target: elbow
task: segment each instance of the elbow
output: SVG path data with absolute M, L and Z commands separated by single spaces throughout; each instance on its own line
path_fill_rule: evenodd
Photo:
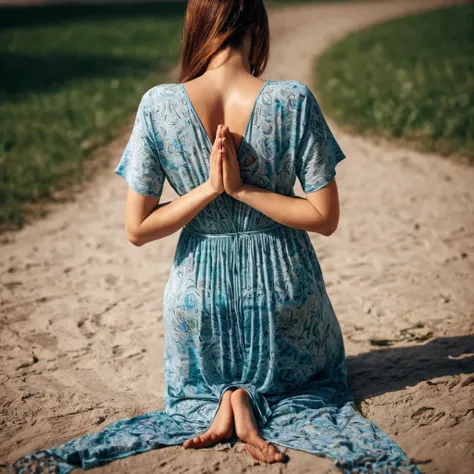
M 126 228 L 126 232 L 127 238 L 134 246 L 139 247 L 143 245 L 145 243 L 137 230 L 129 228 Z
M 327 224 L 325 227 L 325 233 L 322 235 L 329 236 L 330 236 L 335 233 L 338 227 L 339 221 L 339 217 L 336 218 L 338 219 L 333 219 L 329 222 Z
M 335 233 L 338 227 L 338 221 L 325 221 L 321 227 L 321 223 L 317 229 L 312 229 L 313 231 L 318 233 L 324 236 L 328 237 Z
M 329 226 L 325 228 L 324 228 L 322 232 L 320 232 L 321 234 L 328 237 L 332 235 L 337 229 L 337 225 L 335 226 Z
M 144 242 L 142 242 L 140 238 L 137 235 L 133 234 L 127 234 L 127 237 L 130 243 L 131 242 L 134 246 L 138 247 L 142 246 Z

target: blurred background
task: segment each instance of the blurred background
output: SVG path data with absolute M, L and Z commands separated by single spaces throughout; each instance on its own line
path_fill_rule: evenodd
M 144 90 L 158 83 L 173 80 L 167 75 L 178 62 L 186 2 L 68 1 L 0 0 L 0 174 L 0 229 L 20 228 L 27 217 L 46 213 L 40 202 L 67 199 L 69 186 L 85 179 L 83 163 L 95 148 L 111 140 L 126 123 Z M 341 125 L 359 134 L 368 133 L 404 140 L 421 150 L 473 156 L 474 102 L 474 8 L 471 4 L 440 9 L 386 22 L 351 34 L 327 50 L 315 66 L 318 70 L 318 80 L 314 86 L 325 111 Z M 294 3 L 288 0 L 265 1 L 270 10 Z M 87 166 L 90 174 L 99 163 Z

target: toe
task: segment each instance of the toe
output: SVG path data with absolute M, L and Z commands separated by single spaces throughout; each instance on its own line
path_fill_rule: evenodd
M 206 433 L 203 437 L 203 443 L 208 444 L 214 443 L 215 442 L 219 439 L 219 435 L 218 434 L 214 432 L 209 432 L 211 433 Z
M 245 451 L 251 456 L 255 459 L 259 461 L 265 462 L 266 460 L 261 450 L 250 444 L 246 443 L 244 446 Z
M 283 461 L 284 457 L 278 450 L 277 448 L 273 447 L 272 454 L 271 454 L 274 460 L 278 462 Z
M 269 462 L 273 462 L 277 460 L 276 457 L 276 453 L 274 448 L 267 448 L 264 452 L 265 457 L 268 463 Z
M 247 443 L 244 446 L 244 448 L 247 452 L 249 454 L 256 459 L 263 462 L 270 463 L 282 461 L 283 457 L 274 446 L 265 441 L 263 443 L 259 442 L 258 445 Z
M 277 451 L 274 456 L 274 459 L 277 461 L 283 461 L 284 457 L 283 456 L 280 452 Z
M 188 448 L 189 448 L 193 447 L 194 443 L 194 439 L 190 439 L 186 440 L 183 444 L 183 447 L 187 449 Z
M 221 439 L 217 433 L 211 431 L 197 436 L 187 441 L 182 445 L 186 448 L 196 448 L 194 449 L 205 447 L 211 444 L 215 443 Z
M 200 435 L 193 438 L 186 440 L 184 444 L 182 445 L 186 448 L 194 448 L 198 447 L 201 441 L 201 437 Z
M 197 436 L 198 440 L 196 444 L 197 447 L 199 448 L 204 447 L 211 443 L 212 441 L 213 434 L 211 433 L 204 433 L 204 434 Z

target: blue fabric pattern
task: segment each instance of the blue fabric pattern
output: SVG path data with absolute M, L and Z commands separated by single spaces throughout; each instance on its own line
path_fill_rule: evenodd
M 223 393 L 230 388 L 243 387 L 251 396 L 262 437 L 275 444 L 334 459 L 334 466 L 344 473 L 375 472 L 421 472 L 396 443 L 371 421 L 358 413 L 347 383 L 346 357 L 341 329 L 327 293 L 318 259 L 307 232 L 282 225 L 247 205 L 223 193 L 198 213 L 181 231 L 171 271 L 163 295 L 165 331 L 165 409 L 114 422 L 98 433 L 90 434 L 21 458 L 10 466 L 11 472 L 20 473 L 33 472 L 34 466 L 41 466 L 45 472 L 67 473 L 75 468 L 87 469 L 121 458 L 164 446 L 180 444 L 207 429 L 216 415 Z M 258 94 L 238 152 L 242 181 L 288 196 L 294 196 L 293 188 L 297 177 L 306 193 L 315 192 L 328 184 L 336 174 L 336 166 L 345 157 L 327 124 L 315 97 L 308 86 L 298 81 L 275 81 L 267 80 Z M 208 165 L 212 144 L 182 84 L 161 84 L 150 89 L 142 96 L 131 137 L 115 171 L 139 194 L 160 198 L 165 178 L 180 196 L 208 180 Z M 228 440 L 232 444 L 239 440 L 235 437 Z

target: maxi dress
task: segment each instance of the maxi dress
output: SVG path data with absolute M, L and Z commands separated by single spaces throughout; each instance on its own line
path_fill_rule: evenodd
M 54 448 L 46 448 L 19 459 L 9 466 L 13 473 L 42 472 L 66 473 L 76 468 L 88 469 L 117 459 L 165 446 L 180 444 L 209 428 L 217 412 L 223 393 L 230 388 L 244 388 L 249 394 L 262 437 L 278 446 L 289 447 L 332 459 L 334 467 L 345 473 L 372 472 L 422 472 L 396 443 L 376 425 L 358 412 L 348 386 L 345 351 L 342 333 L 327 292 L 318 259 L 307 232 L 283 225 L 223 192 L 205 207 L 181 230 L 170 274 L 162 297 L 165 327 L 164 354 L 165 408 L 114 422 L 99 432 L 85 435 Z M 310 88 L 297 80 L 266 80 L 258 93 L 237 154 L 243 181 L 286 196 L 295 196 L 293 189 L 297 177 L 305 193 L 313 193 L 326 185 L 336 176 L 336 166 L 345 156 L 335 139 Z M 115 171 L 139 194 L 160 198 L 165 178 L 179 196 L 187 193 L 208 179 L 211 142 L 182 84 L 167 83 L 154 86 L 142 95 L 129 141 Z M 230 445 L 239 440 L 233 435 Z

